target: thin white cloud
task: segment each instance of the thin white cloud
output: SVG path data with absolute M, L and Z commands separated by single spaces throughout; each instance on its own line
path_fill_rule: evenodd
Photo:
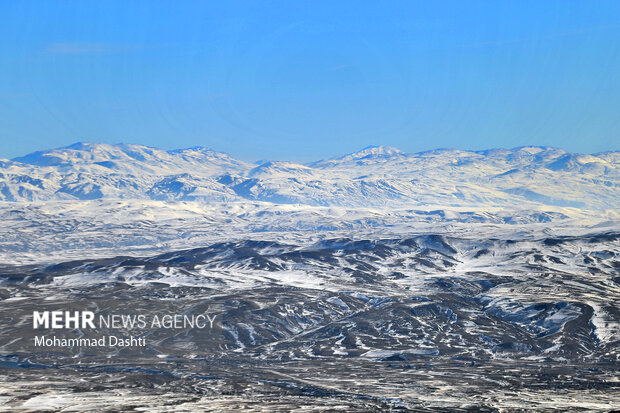
M 117 43 L 80 42 L 54 42 L 49 44 L 46 50 L 48 53 L 59 54 L 87 54 L 110 53 L 119 53 L 147 49 L 160 48 L 165 46 L 163 45 L 141 44 Z

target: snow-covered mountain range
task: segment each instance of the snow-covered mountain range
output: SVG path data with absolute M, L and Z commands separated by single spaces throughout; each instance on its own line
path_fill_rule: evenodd
M 256 164 L 240 161 L 226 154 L 200 147 L 168 151 L 139 145 L 77 143 L 67 147 L 37 152 L 10 160 L 0 160 L 0 201 L 16 202 L 63 200 L 128 199 L 220 202 L 245 201 L 316 206 L 367 207 L 415 207 L 427 205 L 439 205 L 449 207 L 530 207 L 550 206 L 597 210 L 616 209 L 620 201 L 620 152 L 607 152 L 590 155 L 576 154 L 549 147 L 527 147 L 473 151 L 443 149 L 411 154 L 386 146 L 369 147 L 347 155 L 304 165 L 290 162 L 274 161 Z
M 323 408 L 336 403 L 339 411 L 488 411 L 552 406 L 560 411 L 580 409 L 609 410 L 618 404 L 620 345 L 620 209 L 620 152 L 581 155 L 546 147 L 466 151 L 442 149 L 410 155 L 392 147 L 371 147 L 341 157 L 305 164 L 277 161 L 247 163 L 205 148 L 165 151 L 141 145 L 78 144 L 0 162 L 0 310 L 9 321 L 0 337 L 0 372 L 6 378 L 0 403 L 21 410 L 100 409 L 101 393 L 118 395 L 112 410 L 128 410 L 160 400 L 192 410 L 238 410 L 248 405 L 230 404 L 229 394 L 257 397 L 264 411 L 290 410 L 304 397 Z M 43 305 L 47 308 L 88 308 L 99 313 L 184 313 L 214 308 L 221 314 L 217 334 L 202 334 L 196 329 L 151 331 L 125 329 L 122 334 L 148 337 L 147 349 L 38 348 L 34 343 L 35 330 L 25 320 Z M 128 390 L 118 393 L 119 373 Z M 263 406 L 264 397 L 275 397 L 273 404 Z M 84 333 L 67 329 L 67 337 Z

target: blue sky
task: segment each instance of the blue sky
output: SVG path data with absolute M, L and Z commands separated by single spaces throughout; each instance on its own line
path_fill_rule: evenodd
M 372 144 L 392 145 L 409 152 L 445 147 L 476 149 L 530 145 L 548 145 L 586 153 L 620 149 L 620 2 L 522 1 L 405 1 L 401 2 L 329 1 L 247 1 L 243 2 L 135 1 L 16 2 L 0 1 L 0 158 L 11 158 L 36 150 L 68 145 L 76 141 L 139 143 L 168 149 L 200 145 L 227 152 L 245 160 L 270 159 L 313 160 L 350 152 Z

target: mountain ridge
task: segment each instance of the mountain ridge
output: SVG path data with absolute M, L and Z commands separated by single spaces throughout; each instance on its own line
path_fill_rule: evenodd
M 167 150 L 136 144 L 109 144 L 78 142 L 66 147 L 34 152 L 11 160 L 0 160 L 0 201 L 15 202 L 32 202 L 52 200 L 137 199 L 196 201 L 259 201 L 277 204 L 297 204 L 315 206 L 379 207 L 386 208 L 431 204 L 455 207 L 563 206 L 596 210 L 616 208 L 620 201 L 620 152 L 609 151 L 596 154 L 576 154 L 557 148 L 542 146 L 526 146 L 509 149 L 498 148 L 478 151 L 470 151 L 444 148 L 410 154 L 389 146 L 368 146 L 359 151 L 304 165 L 286 161 L 268 161 L 260 164 L 244 162 L 225 153 L 201 146 L 181 149 Z

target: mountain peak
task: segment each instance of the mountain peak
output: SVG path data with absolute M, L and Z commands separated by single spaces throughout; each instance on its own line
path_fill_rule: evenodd
M 198 145 L 200 146 L 195 146 L 187 148 L 170 150 L 167 152 L 172 153 L 188 153 L 192 152 L 199 153 L 222 153 L 207 147 Z
M 382 159 L 386 159 L 403 156 L 406 154 L 399 149 L 395 148 L 391 146 L 380 145 L 378 146 L 368 146 L 361 150 L 362 151 L 353 152 L 335 159 L 335 160 L 340 161 L 358 161 L 365 160 Z
M 546 151 L 553 150 L 557 151 L 559 149 L 554 147 L 544 146 L 529 145 L 525 146 L 522 146 L 514 148 L 513 151 L 519 151 L 526 152 L 532 155 L 535 155 Z
M 337 164 L 343 162 L 348 162 L 355 161 L 360 162 L 376 160 L 385 160 L 407 155 L 402 151 L 391 146 L 379 145 L 377 146 L 369 146 L 364 148 L 359 151 L 351 153 L 338 157 L 319 161 L 309 164 L 310 166 L 323 167 Z
M 96 145 L 88 142 L 79 141 L 60 149 L 66 149 L 81 150 L 85 150 L 90 148 Z
M 366 147 L 359 151 L 344 156 L 348 156 L 358 158 L 362 158 L 372 156 L 372 157 L 379 156 L 387 156 L 400 155 L 404 154 L 404 152 L 394 147 L 382 145 L 375 145 Z
M 372 159 L 389 158 L 397 156 L 401 156 L 405 154 L 404 152 L 396 148 L 389 146 L 381 145 L 376 146 L 370 146 L 366 147 L 359 151 L 344 155 L 335 159 L 335 160 L 346 161 L 366 159 Z

